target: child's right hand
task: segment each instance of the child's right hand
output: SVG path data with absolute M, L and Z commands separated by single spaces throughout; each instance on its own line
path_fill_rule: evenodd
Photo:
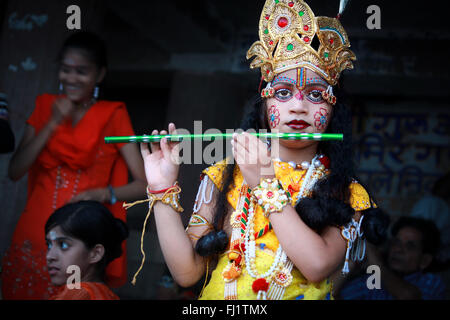
M 141 143 L 141 152 L 144 162 L 146 177 L 149 189 L 154 190 L 160 190 L 168 188 L 174 185 L 177 180 L 179 171 L 179 143 L 169 142 L 164 138 L 158 143 L 151 143 L 151 153 L 147 143 Z M 171 122 L 168 129 L 170 134 L 175 134 L 176 126 Z M 158 133 L 158 131 L 154 130 L 151 135 L 167 135 L 167 131 L 164 130 Z

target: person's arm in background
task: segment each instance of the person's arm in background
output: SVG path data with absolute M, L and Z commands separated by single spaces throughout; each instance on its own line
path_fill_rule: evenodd
M 37 158 L 58 125 L 61 121 L 73 112 L 74 108 L 69 99 L 61 99 L 54 102 L 52 109 L 52 116 L 44 127 L 36 134 L 33 126 L 27 125 L 22 139 L 16 151 L 10 161 L 9 165 L 8 174 L 11 180 L 16 181 L 22 178 L 26 174 Z
M 100 202 L 111 203 L 112 194 L 113 193 L 117 201 L 124 201 L 126 202 L 144 198 L 146 197 L 146 189 L 147 183 L 145 175 L 144 163 L 138 145 L 134 143 L 128 143 L 123 145 L 118 149 L 126 164 L 131 175 L 132 181 L 125 185 L 112 188 L 112 192 L 109 187 L 87 190 L 73 197 L 69 202 L 75 202 L 83 200 L 95 200 Z M 134 133 L 129 115 L 125 108 L 117 109 L 110 121 L 113 129 L 112 135 L 121 136 L 132 135 Z
M 416 286 L 406 281 L 397 275 L 392 271 L 388 267 L 384 262 L 381 254 L 377 248 L 373 245 L 367 242 L 367 259 L 368 265 L 375 265 L 379 266 L 381 274 L 381 284 L 383 289 L 385 290 L 396 299 L 401 300 L 415 300 L 422 299 L 422 294 L 420 289 Z
M 143 160 L 139 149 L 137 144 L 133 143 L 128 143 L 120 149 L 121 154 L 124 158 L 133 179 L 131 183 L 120 187 L 114 188 L 114 192 L 116 196 L 119 201 L 126 201 L 137 200 L 135 198 L 146 197 L 146 192 L 147 182 L 145 178 L 145 173 Z
M 132 201 L 137 199 L 146 197 L 146 189 L 147 183 L 145 177 L 145 173 L 143 160 L 139 150 L 135 143 L 128 143 L 119 150 L 124 159 L 134 181 L 122 186 L 113 188 L 113 191 L 116 197 L 117 201 Z M 112 195 L 108 187 L 95 189 L 87 190 L 73 197 L 70 201 L 71 203 L 86 200 L 92 200 L 109 203 L 111 202 Z

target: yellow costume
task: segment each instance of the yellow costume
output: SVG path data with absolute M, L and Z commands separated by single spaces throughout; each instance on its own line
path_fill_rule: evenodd
M 312 283 L 305 279 L 298 269 L 292 268 L 292 282 L 286 289 L 283 299 L 310 299 L 314 300 L 323 299 L 332 299 L 332 284 L 330 280 L 326 279 L 319 283 Z M 273 230 L 271 230 L 256 240 L 257 245 L 256 258 L 256 268 L 261 273 L 266 272 L 274 260 L 274 255 L 279 245 L 277 238 Z M 225 283 L 222 276 L 222 272 L 228 263 L 228 256 L 226 252 L 219 257 L 218 265 L 212 273 L 210 281 L 206 287 L 200 299 L 211 300 L 220 300 L 224 299 L 224 289 Z M 289 185 L 295 184 L 302 185 L 306 170 L 296 170 L 287 163 L 283 162 L 274 161 L 274 166 L 276 178 L 280 181 L 284 189 L 288 190 Z M 350 202 L 351 206 L 356 211 L 364 210 L 371 207 L 369 196 L 363 187 L 355 181 L 350 186 L 351 193 Z M 237 285 L 238 299 L 243 300 L 254 300 L 258 297 L 252 289 L 252 284 L 254 280 L 247 272 L 244 265 L 241 274 L 237 280 Z M 233 174 L 234 178 L 234 183 L 232 188 L 227 195 L 227 199 L 231 206 L 235 209 L 238 201 L 241 187 L 243 184 L 243 177 L 237 165 Z M 203 171 L 214 183 L 217 188 L 221 189 L 222 184 L 221 177 L 226 164 L 225 160 L 210 167 Z M 255 230 L 259 230 L 268 224 L 268 218 L 264 217 L 261 206 L 258 206 L 255 215 Z M 292 194 L 292 201 L 291 203 L 294 207 L 298 195 L 298 191 Z

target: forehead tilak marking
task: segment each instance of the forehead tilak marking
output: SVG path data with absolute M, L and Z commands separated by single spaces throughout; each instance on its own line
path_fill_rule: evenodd
M 284 76 L 279 76 L 281 75 L 276 76 L 273 81 L 268 83 L 268 85 L 272 84 L 272 86 L 279 82 L 286 82 L 294 85 L 297 86 L 297 82 L 301 84 L 297 87 L 303 87 L 303 89 L 306 85 L 317 84 L 321 84 L 327 87 L 328 87 L 328 83 L 322 78 L 318 76 L 310 77 L 311 78 L 306 78 L 306 72 L 303 72 L 299 70 L 304 68 L 301 68 L 297 69 L 299 74 L 297 74 L 300 81 Z
M 297 69 L 297 88 L 300 92 L 301 91 L 306 87 L 306 69 L 302 67 Z
M 276 84 L 278 82 L 287 82 L 292 84 L 295 85 L 297 84 L 297 81 L 294 79 L 288 77 L 282 76 L 278 76 L 272 81 L 272 85 Z
M 55 231 L 50 231 L 49 234 L 50 240 L 54 241 L 55 240 L 57 239 L 57 235 Z

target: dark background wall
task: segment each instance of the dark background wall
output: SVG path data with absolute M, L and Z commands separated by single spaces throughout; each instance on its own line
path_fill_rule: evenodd
M 192 1 L 163 1 L 39 0 L 0 0 L 0 89 L 10 97 L 11 123 L 18 142 L 21 138 L 26 120 L 32 112 L 36 95 L 45 92 L 57 93 L 56 56 L 63 40 L 72 32 L 66 29 L 66 8 L 73 3 L 79 5 L 82 13 L 82 29 L 98 32 L 107 42 L 110 68 L 101 93 L 103 98 L 126 101 L 136 134 L 142 134 L 166 127 L 169 121 L 192 131 L 194 120 L 202 120 L 203 129 L 216 128 L 223 130 L 237 126 L 245 104 L 256 91 L 259 83 L 259 72 L 249 70 L 244 54 L 257 38 L 259 16 L 264 0 Z M 409 213 L 413 204 L 430 190 L 437 178 L 449 171 L 450 148 L 449 69 L 447 61 L 450 51 L 446 45 L 450 37 L 445 11 L 436 5 L 431 9 L 411 5 L 408 1 L 362 1 L 351 1 L 341 21 L 347 31 L 358 60 L 353 71 L 345 76 L 345 86 L 354 115 L 354 139 L 360 179 L 369 186 L 378 202 L 393 218 Z M 2 204 L 0 232 L 0 255 L 5 251 L 26 199 L 26 178 L 14 184 L 7 177 L 7 167 L 11 155 L 0 155 L 0 200 Z M 127 285 L 118 291 L 123 298 L 147 299 L 156 297 L 157 283 L 165 270 L 153 221 L 146 235 L 146 247 L 149 257 L 136 287 Z M 128 242 L 130 274 L 134 273 L 140 263 L 139 242 L 140 232 L 146 211 L 145 206 L 129 211 L 128 219 L 132 232 Z M 189 218 L 198 183 L 199 173 L 207 164 L 182 166 L 180 180 L 183 190 L 184 222 Z M 336 16 L 339 1 L 311 1 L 309 5 L 317 15 Z M 381 8 L 381 30 L 369 30 L 366 25 L 368 6 L 374 4 Z

